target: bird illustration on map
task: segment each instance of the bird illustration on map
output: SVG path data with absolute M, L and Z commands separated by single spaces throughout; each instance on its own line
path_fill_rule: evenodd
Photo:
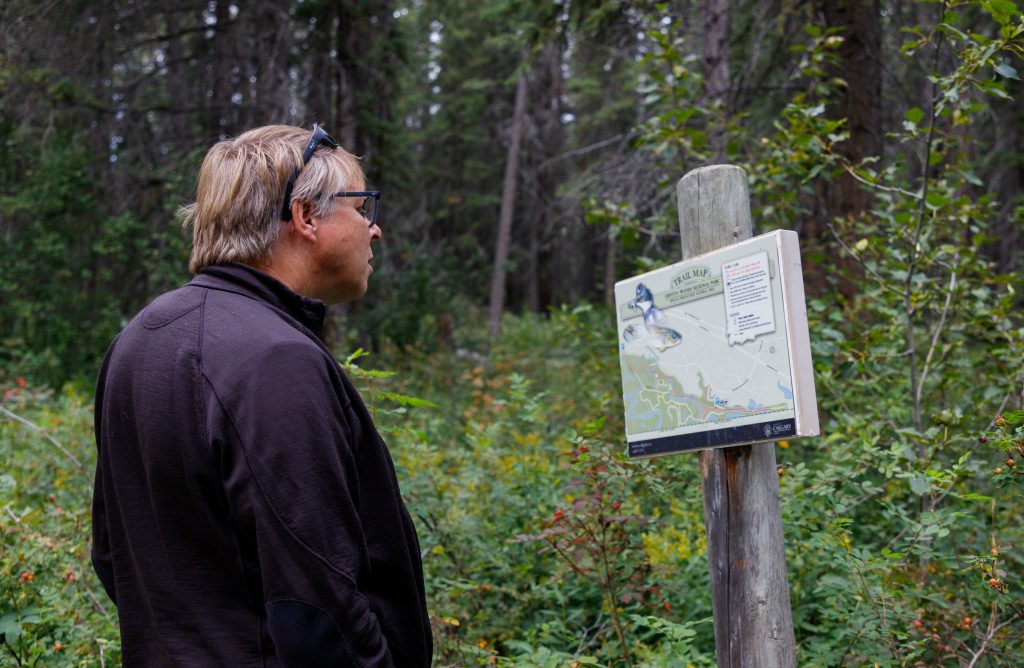
M 637 287 L 634 299 L 629 302 L 630 308 L 640 308 L 642 315 L 642 319 L 647 335 L 649 345 L 661 352 L 668 348 L 679 344 L 683 337 L 676 331 L 668 326 L 667 318 L 663 312 L 654 305 L 653 293 L 641 282 Z M 632 338 L 624 331 L 624 338 L 628 341 Z

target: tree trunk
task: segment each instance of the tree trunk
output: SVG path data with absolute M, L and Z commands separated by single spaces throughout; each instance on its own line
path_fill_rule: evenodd
M 710 146 L 713 153 L 712 163 L 720 163 L 724 161 L 727 141 L 727 126 L 730 109 L 729 97 L 731 89 L 729 59 L 729 24 L 730 0 L 704 0 L 704 55 L 706 95 L 712 108 L 717 110 L 717 118 L 711 127 Z
M 822 5 L 828 26 L 842 28 L 843 42 L 839 49 L 840 64 L 838 73 L 847 83 L 834 106 L 834 117 L 846 117 L 850 137 L 838 147 L 841 154 L 849 163 L 856 164 L 868 157 L 878 155 L 881 148 L 880 107 L 882 73 L 880 56 L 881 40 L 880 14 L 877 0 L 823 0 Z M 871 204 L 870 193 L 844 172 L 837 177 L 829 194 L 831 214 L 842 216 L 856 216 L 868 210 Z
M 250 88 L 255 94 L 255 98 L 242 99 L 243 119 L 242 124 L 245 128 L 279 122 L 287 117 L 291 99 L 289 90 L 288 61 L 291 50 L 291 25 L 288 0 L 263 0 L 252 7 L 250 42 L 250 76 L 248 81 L 240 82 L 240 88 Z
M 173 11 L 165 11 L 165 16 L 168 39 L 167 55 L 169 64 L 167 81 L 170 98 L 183 107 L 190 96 L 188 88 L 189 64 L 185 59 L 177 12 Z M 165 146 L 181 146 L 187 142 L 188 118 L 185 113 L 172 113 L 168 115 L 167 126 L 163 140 Z
M 238 26 L 231 23 L 229 4 L 226 0 L 217 0 L 215 8 L 215 30 L 210 49 L 213 53 L 211 82 L 212 94 L 209 100 L 209 108 L 206 119 L 209 132 L 215 137 L 226 135 L 228 127 L 235 127 L 228 115 L 233 89 L 232 69 L 237 63 L 234 51 Z
M 564 181 L 562 163 L 551 159 L 561 152 L 564 142 L 564 126 L 561 119 L 564 82 L 563 78 L 564 48 L 560 42 L 546 45 L 540 57 L 536 70 L 540 84 L 534 87 L 536 93 L 530 95 L 534 102 L 537 136 L 529 143 L 532 167 L 535 177 L 536 193 L 524 199 L 532 205 L 527 284 L 527 305 L 532 312 L 540 312 L 551 302 L 550 282 L 543 279 L 561 273 L 559 268 L 552 267 L 551 254 L 546 252 L 549 240 L 558 233 L 557 227 L 563 218 L 557 204 L 559 183 Z
M 525 69 L 520 75 L 517 82 L 510 140 L 505 169 L 501 202 L 489 307 L 489 329 L 492 338 L 496 338 L 499 332 L 502 313 L 504 306 L 507 265 L 511 241 L 511 232 L 517 187 L 517 180 L 522 139 L 525 125 L 527 94 L 527 82 Z
M 617 237 L 612 232 L 611 225 L 607 230 L 607 237 L 604 276 L 604 303 L 610 306 L 614 306 L 615 301 L 614 286 L 616 275 Z
M 338 75 L 335 104 L 338 138 L 344 148 L 351 152 L 358 154 L 359 131 L 356 108 L 356 100 L 358 49 L 356 42 L 357 38 L 356 32 L 359 28 L 353 18 L 353 7 L 347 7 L 341 12 L 337 27 L 337 38 L 336 42 Z
M 850 137 L 836 148 L 846 162 L 856 165 L 867 157 L 879 155 L 881 150 L 880 105 L 882 74 L 880 60 L 880 15 L 877 0 L 816 0 L 816 6 L 828 26 L 842 29 L 843 42 L 839 49 L 839 61 L 831 74 L 846 81 L 846 86 L 836 93 L 828 111 L 830 118 L 846 118 Z M 854 266 L 827 234 L 821 222 L 838 217 L 855 217 L 867 211 L 871 204 L 871 195 L 848 174 L 842 171 L 822 189 L 821 201 L 810 207 L 816 211 L 805 220 L 801 230 L 807 247 L 819 246 L 824 250 L 824 256 L 819 262 L 812 253 L 807 258 L 804 269 L 808 291 L 811 295 L 834 289 L 826 283 L 825 274 L 836 274 L 835 269 L 840 268 L 838 290 L 848 296 L 858 292 L 856 282 L 842 276 L 848 276 L 855 270 Z

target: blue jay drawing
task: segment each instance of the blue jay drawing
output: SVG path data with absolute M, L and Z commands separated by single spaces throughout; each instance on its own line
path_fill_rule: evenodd
M 668 326 L 667 318 L 663 312 L 655 306 L 652 292 L 641 282 L 637 285 L 635 298 L 628 303 L 631 308 L 639 308 L 642 313 L 642 318 L 649 340 L 649 344 L 660 352 L 681 342 L 682 338 L 678 332 Z

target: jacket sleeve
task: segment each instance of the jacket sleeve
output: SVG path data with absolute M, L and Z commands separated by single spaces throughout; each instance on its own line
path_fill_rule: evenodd
M 235 380 L 220 389 L 207 381 L 210 394 L 207 411 L 208 439 L 219 462 L 232 517 L 239 532 L 240 550 L 256 557 L 269 630 L 279 659 L 287 666 L 389 666 L 394 664 L 378 618 L 358 584 L 364 581 L 369 561 L 359 510 L 358 450 L 349 427 L 351 412 L 334 360 L 302 343 L 284 343 L 275 346 L 255 365 L 234 374 Z
M 105 381 L 110 354 L 109 350 L 99 373 L 94 403 L 94 431 L 97 450 L 97 462 L 94 483 L 92 507 L 92 535 L 91 558 L 93 568 L 109 598 L 116 606 L 117 602 L 113 565 L 106 514 L 103 478 L 103 457 L 101 436 L 103 413 L 102 405 Z M 112 343 L 110 350 L 114 349 Z
M 116 605 L 117 601 L 108 531 L 103 494 L 103 488 L 100 464 L 97 464 L 92 510 L 92 536 L 91 559 L 93 568 L 111 601 Z

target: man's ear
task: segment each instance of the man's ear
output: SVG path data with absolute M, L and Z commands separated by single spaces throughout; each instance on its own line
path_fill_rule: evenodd
M 292 215 L 291 220 L 286 222 L 288 229 L 299 237 L 311 241 L 315 241 L 318 227 L 318 222 L 314 215 L 314 206 L 309 201 L 291 201 L 291 211 Z

